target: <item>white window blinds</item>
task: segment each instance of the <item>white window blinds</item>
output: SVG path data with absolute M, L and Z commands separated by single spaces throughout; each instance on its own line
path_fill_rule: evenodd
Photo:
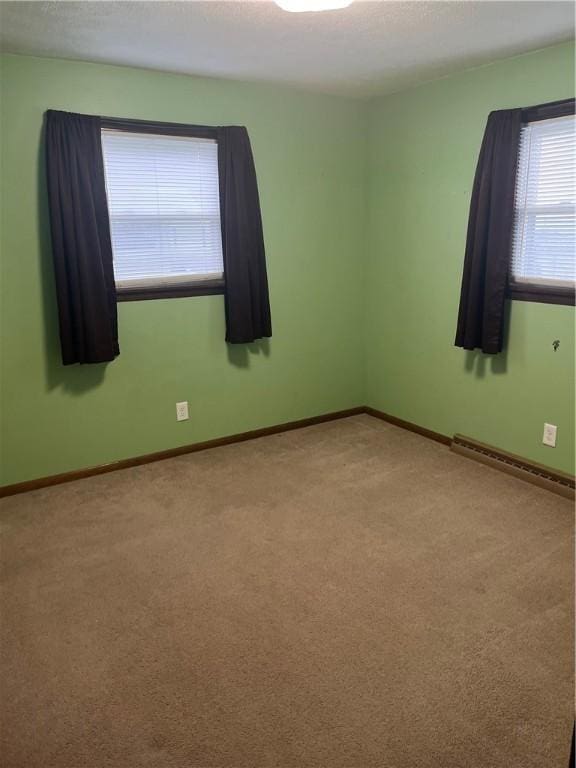
M 522 128 L 519 151 L 511 268 L 514 282 L 572 286 L 576 278 L 575 254 L 576 200 L 576 157 L 575 116 L 569 116 L 529 123 Z
M 102 140 L 116 284 L 121 288 L 173 285 L 222 278 L 223 268 L 220 221 L 217 146 L 214 140 L 153 134 L 142 134 L 111 130 L 102 130 Z

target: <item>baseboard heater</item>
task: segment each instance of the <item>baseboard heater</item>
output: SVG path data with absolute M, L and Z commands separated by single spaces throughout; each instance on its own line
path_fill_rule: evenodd
M 570 499 L 575 499 L 575 480 L 573 476 L 527 460 L 515 455 L 477 441 L 457 433 L 453 438 L 449 448 L 454 452 L 493 467 L 499 470 L 515 476 Z

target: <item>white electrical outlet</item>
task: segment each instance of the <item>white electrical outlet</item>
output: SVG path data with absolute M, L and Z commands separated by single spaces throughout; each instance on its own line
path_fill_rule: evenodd
M 188 406 L 188 402 L 186 401 L 176 403 L 176 415 L 177 421 L 183 421 L 189 419 Z
M 544 424 L 543 441 L 542 439 L 543 444 L 552 447 L 556 447 L 557 427 L 558 426 L 546 423 Z

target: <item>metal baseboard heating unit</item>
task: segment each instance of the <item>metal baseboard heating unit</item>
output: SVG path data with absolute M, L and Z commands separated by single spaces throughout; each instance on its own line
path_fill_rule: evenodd
M 574 476 L 558 471 L 488 445 L 484 444 L 462 435 L 457 434 L 453 437 L 450 447 L 452 451 L 490 466 L 534 484 L 570 499 L 575 499 L 575 480 Z

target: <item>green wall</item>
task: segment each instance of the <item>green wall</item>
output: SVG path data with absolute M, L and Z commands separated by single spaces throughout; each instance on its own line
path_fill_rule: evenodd
M 2 58 L 0 332 L 2 447 L 0 484 L 7 484 L 354 406 L 365 403 L 448 435 L 459 432 L 569 472 L 573 467 L 574 309 L 516 302 L 510 308 L 507 353 L 494 359 L 453 348 L 471 183 L 486 116 L 493 109 L 544 102 L 573 94 L 573 51 L 567 44 L 464 73 L 370 103 L 300 92 L 293 89 L 191 77 L 118 67 L 9 55 Z M 270 342 L 237 348 L 225 345 L 222 296 L 119 304 L 121 357 L 107 366 L 64 367 L 60 364 L 40 140 L 43 111 L 49 108 L 117 116 L 211 124 L 246 124 L 251 136 L 259 180 L 267 253 L 274 333 Z M 559 425 L 557 449 L 540 445 L 543 421 Z M 175 401 L 190 401 L 190 421 L 175 422 Z M 558 353 L 551 349 L 555 338 L 562 341 Z
M 2 293 L 1 303 L 2 367 L 2 485 L 360 405 L 364 400 L 362 326 L 362 272 L 365 250 L 366 111 L 356 101 L 299 92 L 291 89 L 189 77 L 127 68 L 8 55 L 2 61 Z M 108 366 L 63 367 L 60 363 L 40 146 L 43 111 L 50 108 L 105 115 L 202 124 L 245 124 L 250 132 L 258 175 L 265 234 L 274 334 L 269 343 L 229 348 L 224 341 L 224 313 L 222 296 L 126 303 L 119 304 L 120 357 Z M 190 402 L 190 421 L 177 423 L 174 404 L 182 399 Z
M 506 353 L 492 358 L 453 347 L 470 196 L 476 161 L 487 115 L 491 110 L 536 104 L 574 96 L 574 49 L 569 43 L 462 73 L 382 99 L 373 104 L 370 120 L 370 241 L 368 250 L 366 332 L 367 404 L 450 436 L 458 432 L 561 470 L 574 471 L 574 308 L 514 301 L 509 307 Z M 559 425 L 556 449 L 541 444 L 544 421 Z M 562 342 L 556 353 L 551 346 L 555 338 Z

